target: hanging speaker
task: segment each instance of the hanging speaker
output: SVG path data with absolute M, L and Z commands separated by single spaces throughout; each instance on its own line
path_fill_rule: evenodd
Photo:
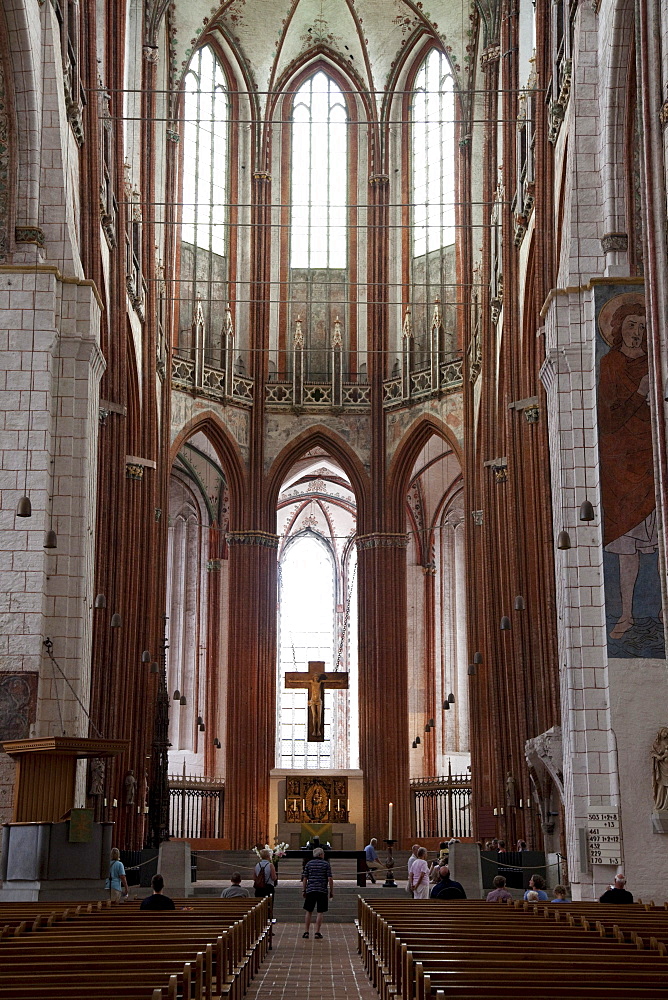
M 557 548 L 560 550 L 567 550 L 571 548 L 571 541 L 569 533 L 565 530 L 560 530 L 557 540 Z
M 581 521 L 588 522 L 593 521 L 595 517 L 593 506 L 589 500 L 584 500 L 581 505 L 579 517 Z
M 524 599 L 521 595 L 515 596 L 514 605 L 514 610 L 521 611 L 525 610 L 525 603 Z
M 141 659 L 142 663 L 149 663 L 151 660 L 150 652 L 146 650 L 145 649 L 142 653 Z
M 44 549 L 57 549 L 57 538 L 56 533 L 53 529 L 49 529 L 45 535 L 45 539 L 43 545 Z
M 32 517 L 32 511 L 31 502 L 28 496 L 24 496 L 19 499 L 16 511 L 16 516 L 21 517 Z
M 509 617 L 504 615 L 501 619 L 500 624 L 500 630 L 511 630 L 511 623 Z

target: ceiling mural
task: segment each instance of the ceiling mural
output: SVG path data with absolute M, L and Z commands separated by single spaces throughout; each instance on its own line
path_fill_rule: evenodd
M 146 0 L 149 29 L 154 32 L 160 19 L 167 10 L 175 83 L 179 81 L 204 32 L 219 30 L 238 54 L 258 92 L 260 106 L 265 107 L 268 92 L 295 66 L 300 64 L 310 49 L 331 51 L 339 65 L 347 64 L 365 89 L 376 94 L 377 108 L 381 106 L 384 90 L 393 79 L 403 51 L 422 36 L 435 38 L 447 53 L 461 89 L 466 91 L 475 53 L 478 18 L 482 19 L 485 45 L 495 36 L 498 0 L 330 0 L 227 0 L 217 5 L 208 0 L 175 0 L 167 6 L 166 0 Z

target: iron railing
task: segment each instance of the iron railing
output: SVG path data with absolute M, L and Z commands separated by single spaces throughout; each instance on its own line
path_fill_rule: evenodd
M 170 775 L 169 780 L 170 812 L 169 835 L 175 838 L 221 838 L 223 834 L 224 810 L 224 779 L 185 775 Z
M 454 775 L 450 773 L 446 776 L 427 777 L 411 780 L 413 823 L 413 836 L 417 838 L 438 838 L 442 839 L 471 837 L 471 775 Z

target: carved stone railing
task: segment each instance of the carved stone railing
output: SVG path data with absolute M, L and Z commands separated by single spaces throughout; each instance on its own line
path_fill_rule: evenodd
M 369 411 L 371 404 L 371 388 L 365 378 L 347 381 L 340 377 L 327 381 L 311 382 L 294 377 L 291 381 L 272 381 L 265 384 L 265 405 L 269 410 L 298 409 L 313 411 L 343 410 L 358 412 Z M 463 362 L 461 352 L 445 355 L 440 362 L 412 370 L 409 358 L 404 359 L 400 375 L 383 382 L 383 405 L 386 409 L 399 407 L 427 398 L 461 390 L 463 382 Z M 229 372 L 207 365 L 198 365 L 195 360 L 174 354 L 171 367 L 173 387 L 205 397 L 244 406 L 253 406 L 254 384 L 252 379 L 236 375 L 229 376 Z
M 325 410 L 341 408 L 348 410 L 368 410 L 370 406 L 370 386 L 365 382 L 339 382 L 338 386 L 331 383 L 321 382 L 313 383 L 306 381 L 297 384 L 293 382 L 273 382 L 265 384 L 265 402 L 268 407 L 292 408 L 299 407 L 311 410 Z
M 408 370 L 396 377 L 384 382 L 384 395 L 383 404 L 385 408 L 392 408 L 432 396 L 461 390 L 463 383 L 463 360 L 461 352 L 448 354 L 437 366 L 432 365 L 412 371 Z
M 229 401 L 241 405 L 252 406 L 254 385 L 253 380 L 239 375 L 232 374 L 231 379 L 225 370 L 203 364 L 199 365 L 195 360 L 173 354 L 171 370 L 173 388 L 194 392 L 197 395 L 218 400 L 222 402 Z

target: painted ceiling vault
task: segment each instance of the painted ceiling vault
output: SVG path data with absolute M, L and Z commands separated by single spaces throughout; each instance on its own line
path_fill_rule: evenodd
M 237 55 L 258 95 L 260 107 L 264 109 L 268 94 L 313 50 L 330 51 L 338 62 L 350 66 L 360 86 L 375 95 L 379 110 L 386 89 L 392 82 L 403 51 L 421 37 L 433 37 L 447 53 L 461 88 L 466 89 L 477 43 L 477 31 L 482 27 L 484 45 L 495 37 L 497 0 L 351 0 L 228 0 L 215 6 L 210 0 L 145 0 L 149 9 L 148 23 L 154 36 L 148 43 L 154 42 L 160 21 L 166 15 L 171 36 L 173 80 L 177 84 L 204 32 L 219 31 Z

